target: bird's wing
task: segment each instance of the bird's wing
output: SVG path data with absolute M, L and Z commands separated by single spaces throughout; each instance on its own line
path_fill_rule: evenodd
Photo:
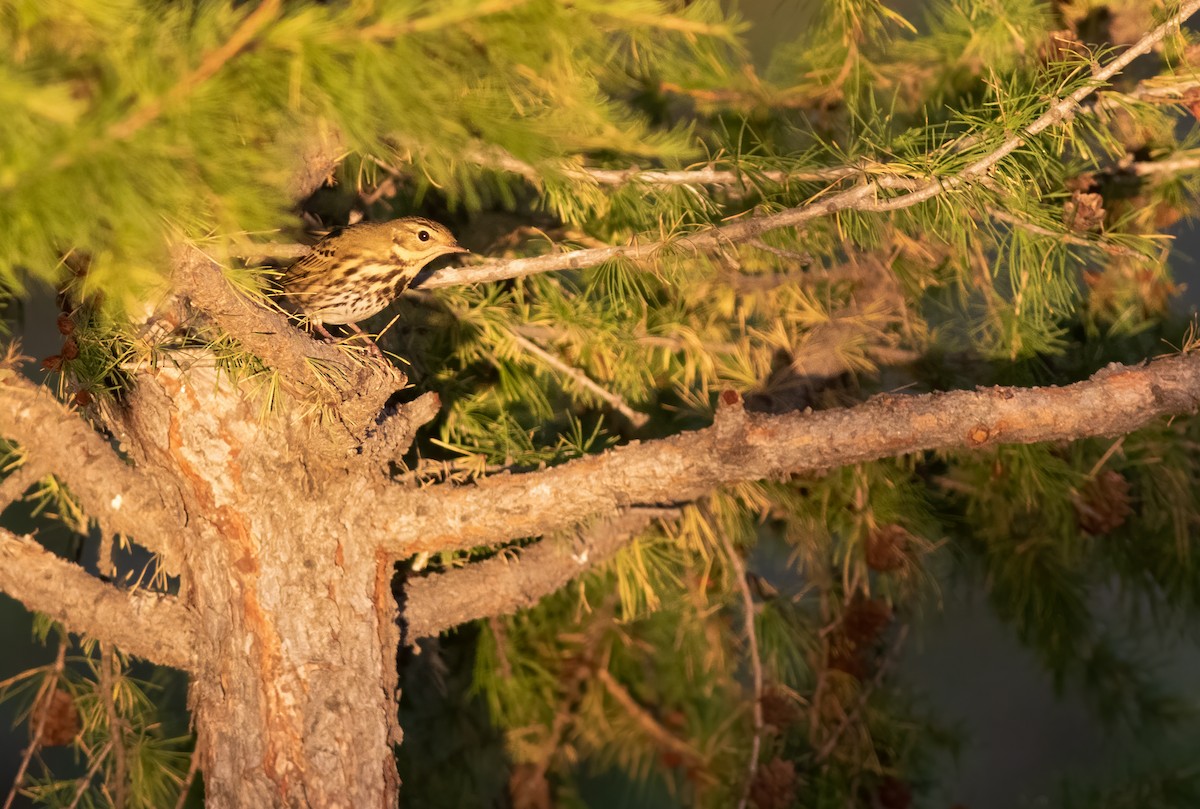
M 302 304 L 315 286 L 319 287 L 327 277 L 329 268 L 337 253 L 336 246 L 325 241 L 314 246 L 313 251 L 293 264 L 284 271 L 279 280 L 279 287 L 282 294 Z

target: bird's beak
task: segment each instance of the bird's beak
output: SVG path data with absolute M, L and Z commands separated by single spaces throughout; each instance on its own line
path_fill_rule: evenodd
M 468 254 L 472 252 L 468 249 L 457 244 L 448 250 L 448 253 L 457 253 Z

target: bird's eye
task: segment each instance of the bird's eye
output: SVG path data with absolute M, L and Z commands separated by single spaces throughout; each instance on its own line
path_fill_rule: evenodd
M 418 239 L 423 242 L 427 242 L 431 237 L 429 231 L 423 229 L 418 232 Z

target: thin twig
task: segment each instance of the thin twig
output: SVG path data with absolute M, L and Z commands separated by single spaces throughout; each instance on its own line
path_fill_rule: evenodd
M 69 641 L 68 635 L 62 634 L 55 660 L 35 698 L 32 709 L 38 714 L 29 745 L 24 752 L 21 761 L 2 809 L 10 809 L 23 782 L 32 758 L 41 746 L 43 733 L 51 705 L 53 701 L 51 697 L 58 686 L 58 681 L 65 667 L 65 657 Z
M 113 744 L 111 740 L 98 752 L 94 755 L 91 765 L 88 770 L 77 782 L 77 789 L 72 801 L 66 809 L 76 809 L 88 786 L 95 776 Z
M 733 569 L 742 598 L 744 615 L 744 625 L 753 680 L 753 718 L 754 734 L 752 739 L 751 752 L 747 767 L 747 773 L 741 797 L 738 804 L 738 809 L 745 809 L 748 803 L 751 789 L 757 773 L 764 726 L 762 705 L 763 691 L 763 672 L 760 658 L 755 620 L 755 609 L 743 562 L 726 534 L 722 531 L 721 539 L 729 564 Z
M 621 396 L 604 388 L 579 369 L 568 364 L 523 335 L 516 329 L 511 329 L 510 333 L 514 340 L 521 348 L 569 378 L 575 383 L 596 396 L 611 406 L 636 428 L 644 426 L 650 420 L 647 415 L 633 410 Z
M 197 737 L 190 760 L 188 771 L 181 785 L 180 793 L 177 801 L 175 805 L 175 809 L 184 809 L 192 785 L 199 770 L 201 757 L 201 745 L 199 733 Z
M 885 164 L 864 161 L 856 165 L 824 167 L 792 171 L 782 170 L 759 171 L 739 169 L 720 169 L 712 162 L 696 167 L 679 170 L 643 169 L 636 167 L 624 169 L 604 169 L 566 163 L 556 168 L 560 174 L 570 179 L 591 182 L 604 186 L 617 186 L 633 183 L 661 186 L 679 185 L 742 186 L 759 179 L 778 184 L 793 182 L 830 182 L 868 174 Z M 467 159 L 484 166 L 520 175 L 536 185 L 541 185 L 544 175 L 538 168 L 497 147 L 479 148 L 468 154 Z M 395 168 L 388 170 L 399 173 Z
M 687 761 L 693 763 L 698 763 L 703 760 L 699 753 L 690 745 L 667 730 L 615 679 L 606 667 L 596 667 L 595 675 L 608 692 L 635 721 L 652 741 L 660 747 L 677 754 Z
M 1130 164 L 1129 170 L 1138 176 L 1153 176 L 1162 174 L 1177 173 L 1200 170 L 1200 156 L 1189 150 L 1163 160 L 1149 161 L 1140 161 Z
M 1099 240 L 1095 240 L 1057 231 L 1023 220 L 1016 216 L 989 205 L 986 209 L 986 213 L 993 218 L 1008 223 L 1019 229 L 1039 235 L 1053 237 L 1067 243 L 1101 250 L 1112 255 L 1118 255 L 1132 257 L 1139 257 L 1143 255 L 1137 251 L 1127 247 Z
M 114 784 L 114 809 L 123 809 L 126 801 L 126 793 L 127 767 L 124 744 L 125 726 L 117 712 L 114 697 L 116 670 L 117 666 L 115 652 L 109 643 L 103 641 L 100 645 L 99 678 L 98 683 L 108 723 L 114 759 L 115 771 L 113 778 Z M 107 567 L 111 572 L 113 567 L 110 561 L 106 566 L 102 558 L 101 565 L 102 571 Z
M 292 242 L 274 243 L 241 243 L 214 254 L 238 258 L 250 263 L 271 259 L 299 259 L 311 253 L 311 245 Z M 1115 169 L 1141 176 L 1150 176 L 1200 170 L 1200 158 L 1189 151 L 1164 160 L 1147 160 L 1118 165 Z M 1129 248 L 1061 233 L 1026 222 L 997 208 L 989 207 L 987 212 L 994 217 L 1040 235 L 1064 237 L 1071 243 L 1093 247 L 1116 255 L 1141 255 Z M 702 185 L 705 178 L 713 179 L 713 184 L 721 178 L 731 181 L 742 174 L 733 169 L 723 173 L 707 168 L 662 173 L 666 179 L 648 179 L 661 173 L 654 170 L 612 170 L 621 175 L 636 171 L 638 176 L 647 175 L 646 181 L 652 184 L 666 184 L 668 180 L 684 185 Z M 794 181 L 834 181 L 858 176 L 865 177 L 876 173 L 887 174 L 878 168 L 887 164 L 871 164 L 835 166 L 803 172 L 788 173 L 788 178 Z M 753 247 L 808 266 L 814 262 L 810 254 L 770 246 L 756 236 L 745 240 Z M 905 183 L 894 167 L 887 181 L 887 188 L 903 189 Z M 525 168 L 519 173 L 514 166 L 510 167 L 516 174 L 527 172 L 531 181 L 541 177 L 534 166 L 516 161 Z M 449 286 L 460 282 L 423 282 L 421 287 Z M 564 262 L 579 251 L 568 251 L 557 254 Z M 590 176 L 592 169 L 579 169 L 579 174 Z M 780 179 L 769 172 L 761 175 L 774 180 Z M 694 171 L 700 176 L 689 179 L 684 177 Z M 908 188 L 917 188 L 917 182 L 912 179 Z M 607 249 L 608 245 L 599 245 L 590 249 Z M 441 278 L 441 273 L 435 273 L 430 279 Z M 580 263 L 575 269 L 593 265 Z M 389 171 L 400 173 L 397 169 L 387 167 Z M 560 269 L 554 267 L 536 272 Z M 469 280 L 460 283 L 475 283 Z

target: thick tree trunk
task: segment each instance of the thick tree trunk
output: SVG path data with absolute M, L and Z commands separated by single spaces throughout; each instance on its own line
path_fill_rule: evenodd
M 226 377 L 193 365 L 185 373 L 169 367 L 142 378 L 123 413 L 127 445 L 142 461 L 176 482 L 188 511 L 187 537 L 182 547 L 184 596 L 197 613 L 197 671 L 192 679 L 190 700 L 202 750 L 209 807 L 379 807 L 396 805 L 398 782 L 389 731 L 395 715 L 391 658 L 384 655 L 382 640 L 391 639 L 390 608 L 376 608 L 377 575 L 382 563 L 371 546 L 350 535 L 346 511 L 370 505 L 354 503 L 354 477 L 329 440 L 317 414 L 263 410 L 261 398 L 246 395 Z

